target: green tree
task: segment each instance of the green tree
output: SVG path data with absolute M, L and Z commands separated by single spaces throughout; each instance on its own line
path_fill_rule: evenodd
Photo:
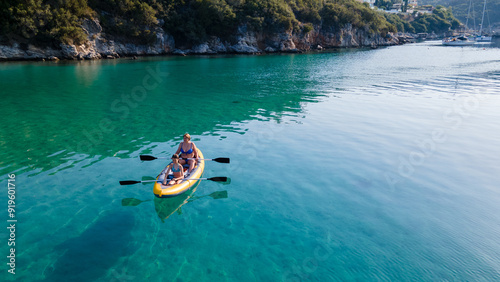
M 105 34 L 110 37 L 142 43 L 152 43 L 156 39 L 155 31 L 160 25 L 169 33 L 173 35 L 177 43 L 190 45 L 205 41 L 211 36 L 216 36 L 230 41 L 238 28 L 244 25 L 251 30 L 267 33 L 277 33 L 287 31 L 307 33 L 318 27 L 325 31 L 336 32 L 348 25 L 371 32 L 384 35 L 388 32 L 402 31 L 413 32 L 442 32 L 459 26 L 458 20 L 453 16 L 451 9 L 439 6 L 434 10 L 433 14 L 416 17 L 411 23 L 399 16 L 380 13 L 369 8 L 366 3 L 360 3 L 354 0 L 2 0 L 0 4 L 0 34 L 5 38 L 17 37 L 32 42 L 57 45 L 62 42 L 80 44 L 86 41 L 86 35 L 81 26 L 86 18 L 99 18 Z M 377 0 L 376 6 L 389 8 L 392 4 L 391 0 Z
M 413 28 L 415 33 L 426 33 L 427 31 L 427 26 L 425 22 L 423 24 L 422 21 L 415 21 L 411 23 L 411 25 Z
M 374 4 L 377 7 L 381 9 L 388 10 L 390 10 L 393 4 L 391 0 L 376 0 Z

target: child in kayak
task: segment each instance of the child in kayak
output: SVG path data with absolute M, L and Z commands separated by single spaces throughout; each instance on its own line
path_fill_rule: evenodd
M 179 162 L 179 155 L 175 153 L 172 157 L 172 163 L 166 167 L 165 177 L 162 184 L 165 185 L 172 185 L 181 183 L 184 178 L 183 168 L 181 164 Z M 173 173 L 173 177 L 167 184 L 168 176 L 170 171 L 174 172 Z

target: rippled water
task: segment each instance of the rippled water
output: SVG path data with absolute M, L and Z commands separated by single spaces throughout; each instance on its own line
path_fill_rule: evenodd
M 165 58 L 89 62 L 31 63 L 0 64 L 1 108 L 0 141 L 1 198 L 7 207 L 7 174 L 16 174 L 16 275 L 7 274 L 8 233 L 2 232 L 2 279 L 26 281 L 128 281 L 216 281 L 473 280 L 500 280 L 500 218 L 498 176 L 500 129 L 500 48 L 445 48 L 435 41 L 373 50 L 343 50 L 329 53 L 290 55 Z M 155 199 L 150 185 L 119 186 L 118 180 L 152 178 L 166 165 L 163 161 L 139 162 L 138 155 L 168 156 L 173 152 L 184 132 L 189 132 L 206 157 L 231 157 L 231 164 L 207 163 L 204 176 L 230 176 L 231 183 L 200 182 L 197 188 L 173 199 Z

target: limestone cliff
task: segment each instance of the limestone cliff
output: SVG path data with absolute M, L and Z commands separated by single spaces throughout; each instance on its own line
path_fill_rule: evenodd
M 190 54 L 224 54 L 228 53 L 247 54 L 278 52 L 297 52 L 328 48 L 342 48 L 372 46 L 383 46 L 399 44 L 399 40 L 390 34 L 383 37 L 379 34 L 372 33 L 367 30 L 353 28 L 350 24 L 335 33 L 323 31 L 318 27 L 305 34 L 295 34 L 291 31 L 277 34 L 269 34 L 259 33 L 248 30 L 246 26 L 241 26 L 231 42 L 223 41 L 219 38 L 213 37 L 203 43 L 188 49 L 177 49 L 173 37 L 160 28 L 156 28 L 156 43 L 142 45 L 109 40 L 97 20 L 85 20 L 82 26 L 88 38 L 87 43 L 80 45 L 69 45 L 61 44 L 60 49 L 43 48 L 15 43 L 8 45 L 0 45 L 0 60 L 25 60 L 90 59 L 113 58 L 125 56 L 135 56 L 173 54 L 183 55 Z

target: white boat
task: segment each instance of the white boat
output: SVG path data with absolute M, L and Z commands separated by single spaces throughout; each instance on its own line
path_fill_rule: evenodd
M 474 45 L 475 41 L 473 40 L 468 40 L 470 39 L 464 36 L 455 36 L 457 37 L 446 38 L 442 40 L 442 44 L 446 46 L 470 46 Z
M 482 16 L 479 33 L 473 35 L 468 37 L 463 34 L 460 36 L 456 36 L 451 38 L 447 38 L 443 40 L 442 44 L 448 46 L 465 46 L 478 45 L 491 44 L 492 36 L 483 35 L 483 31 L 484 17 L 486 9 L 486 0 L 484 0 Z M 473 6 L 473 0 L 470 0 L 468 11 L 467 20 L 465 24 L 466 30 L 468 26 L 469 19 L 471 12 L 471 7 L 474 15 Z M 475 20 L 474 18 L 474 30 L 475 28 Z
M 484 18 L 486 6 L 486 0 L 484 1 L 482 17 L 479 34 L 475 39 L 476 43 L 479 44 L 490 44 L 492 39 L 492 37 L 490 36 L 483 35 L 483 30 Z
M 476 44 L 490 44 L 492 40 L 492 37 L 491 36 L 487 36 L 483 35 L 481 36 L 477 36 L 475 40 Z

